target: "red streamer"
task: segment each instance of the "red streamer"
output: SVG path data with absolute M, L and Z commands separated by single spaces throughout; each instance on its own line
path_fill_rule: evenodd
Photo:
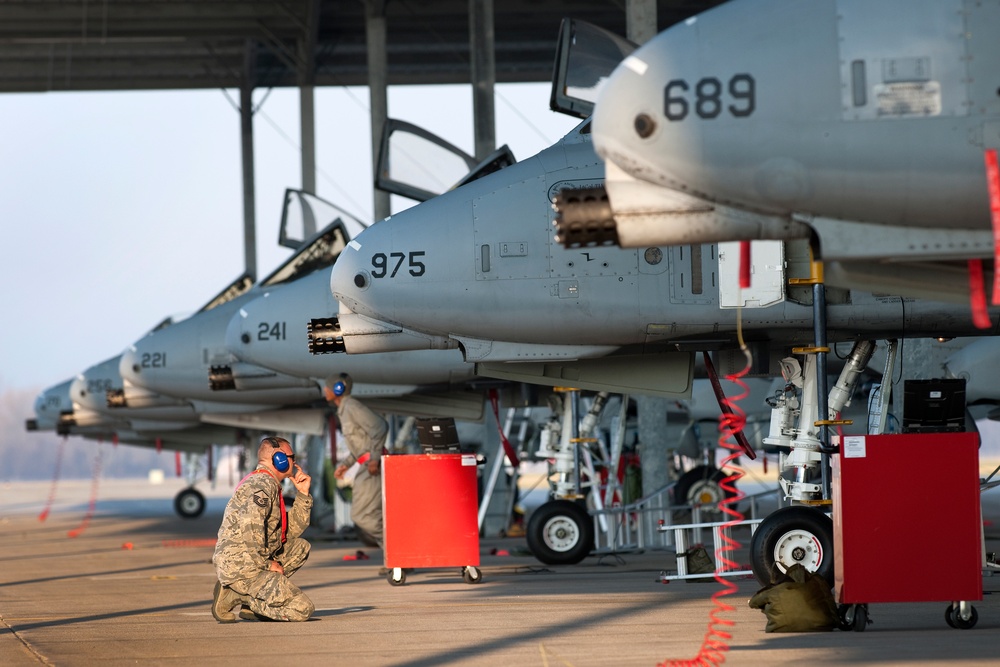
M 739 287 L 742 289 L 748 289 L 751 285 L 751 244 L 750 240 L 740 241 Z
M 1000 305 L 1000 261 L 1000 167 L 998 167 L 998 155 L 996 149 L 987 149 L 984 154 L 986 169 L 987 181 L 994 241 L 994 275 L 992 305 Z
M 497 389 L 489 389 L 489 397 L 500 437 L 506 455 L 512 466 L 516 467 L 519 466 L 519 460 L 516 451 L 509 441 L 504 433 L 499 417 L 498 394 Z
M 969 259 L 968 267 L 971 313 L 974 326 L 980 329 L 987 329 L 991 327 L 991 323 L 987 308 L 983 271 L 981 259 Z

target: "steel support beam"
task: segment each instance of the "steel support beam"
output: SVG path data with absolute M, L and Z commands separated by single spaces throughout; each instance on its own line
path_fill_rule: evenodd
M 477 160 L 484 160 L 496 149 L 495 101 L 494 92 L 496 76 L 494 18 L 494 0 L 469 0 L 469 28 L 471 76 L 473 93 L 474 153 Z
M 365 5 L 366 14 L 365 18 L 370 109 L 372 140 L 372 163 L 374 171 L 378 162 L 382 132 L 388 117 L 387 87 L 388 75 L 387 48 L 387 22 L 385 16 L 385 0 L 366 0 Z M 374 187 L 373 196 L 373 221 L 378 221 L 390 215 L 390 194 Z M 375 178 L 374 172 L 372 181 L 374 184 Z
M 657 34 L 657 9 L 656 0 L 626 0 L 626 38 L 635 43 L 641 45 Z
M 298 74 L 300 95 L 300 131 L 302 190 L 316 195 L 315 119 L 314 87 L 315 83 L 315 58 L 318 35 L 319 13 L 319 0 L 309 0 L 307 8 L 306 22 L 303 38 L 298 42 L 299 52 Z M 310 217 L 311 229 L 307 227 L 304 232 L 307 237 L 316 231 L 314 222 Z
M 244 69 L 240 87 L 241 142 L 242 154 L 244 221 L 244 248 L 246 273 L 255 281 L 257 277 L 255 225 L 255 205 L 253 131 L 253 108 L 252 95 L 255 79 L 256 43 L 252 40 L 246 40 Z

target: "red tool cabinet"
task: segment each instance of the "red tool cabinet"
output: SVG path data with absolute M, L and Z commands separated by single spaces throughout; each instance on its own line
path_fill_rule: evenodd
M 405 568 L 460 567 L 466 583 L 477 583 L 481 580 L 478 518 L 477 459 L 474 454 L 440 454 L 390 455 L 382 457 L 383 475 L 382 484 L 384 536 L 384 565 L 391 570 L 387 576 L 390 584 L 399 585 L 405 582 Z
M 966 601 L 982 599 L 983 542 L 979 492 L 978 433 L 943 433 L 841 437 L 840 453 L 833 457 L 833 507 L 836 597 L 839 603 Z

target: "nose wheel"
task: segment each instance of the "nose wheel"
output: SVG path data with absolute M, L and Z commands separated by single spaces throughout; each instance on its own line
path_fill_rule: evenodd
M 183 490 L 179 492 L 174 501 L 174 507 L 177 514 L 184 518 L 195 518 L 199 516 L 204 512 L 206 503 L 204 495 L 192 487 Z
M 763 520 L 754 534 L 750 546 L 752 568 L 755 576 L 762 585 L 770 585 L 774 578 L 795 564 L 800 564 L 808 570 L 820 574 L 832 587 L 834 575 L 833 540 L 833 524 L 830 518 L 818 510 L 803 505 L 778 509 Z
M 529 548 L 537 559 L 546 564 L 575 564 L 580 562 L 592 551 L 594 540 L 594 532 L 593 521 L 587 511 L 577 503 L 565 500 L 555 500 L 543 504 L 534 511 L 529 519 L 526 531 L 526 539 Z
M 736 492 L 730 492 L 722 487 L 722 481 L 730 475 L 712 466 L 698 466 L 686 472 L 678 479 L 673 488 L 673 504 L 678 505 L 700 506 L 702 521 L 719 521 L 722 514 L 717 508 L 721 501 L 735 496 Z

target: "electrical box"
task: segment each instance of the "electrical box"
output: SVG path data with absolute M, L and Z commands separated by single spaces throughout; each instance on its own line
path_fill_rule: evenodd
M 978 433 L 971 432 L 849 436 L 833 439 L 840 442 L 840 453 L 832 458 L 835 584 L 837 602 L 844 604 L 895 602 L 971 601 L 982 599 L 982 568 L 985 559 L 979 493 Z

